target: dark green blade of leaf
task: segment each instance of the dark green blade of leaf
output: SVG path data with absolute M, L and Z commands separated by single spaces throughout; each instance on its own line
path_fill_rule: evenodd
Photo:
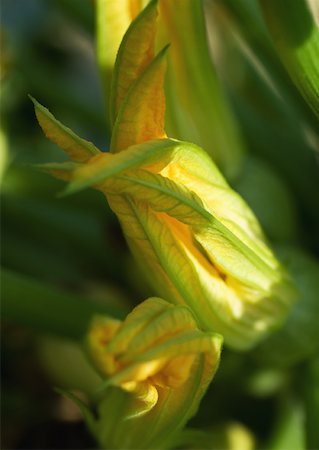
M 305 0 L 259 0 L 264 14 L 265 19 L 279 55 L 289 74 L 310 106 L 319 118 L 319 28 L 315 17 L 315 13 L 311 11 L 310 3 Z
M 117 317 L 123 316 L 119 309 L 98 304 L 92 300 L 62 290 L 51 285 L 42 283 L 31 278 L 10 271 L 2 268 L 1 273 L 2 301 L 2 314 L 4 318 L 12 322 L 31 327 L 42 332 L 46 332 L 66 337 L 78 339 L 83 337 L 86 332 L 89 323 L 93 315 L 99 313 L 108 314 Z

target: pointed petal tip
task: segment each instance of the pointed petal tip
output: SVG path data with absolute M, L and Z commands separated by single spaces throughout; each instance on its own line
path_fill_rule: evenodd
M 30 94 L 27 94 L 28 97 L 32 102 L 36 110 L 36 108 L 44 108 L 46 109 L 39 101 Z

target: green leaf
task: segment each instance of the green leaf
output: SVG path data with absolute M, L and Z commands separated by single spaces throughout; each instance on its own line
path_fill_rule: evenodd
M 108 307 L 98 304 L 92 300 L 62 290 L 57 288 L 52 285 L 45 284 L 23 275 L 12 272 L 2 268 L 1 273 L 2 299 L 2 313 L 4 318 L 12 322 L 34 328 L 39 331 L 77 339 L 82 338 L 85 334 L 92 316 L 98 313 L 103 313 L 112 315 L 116 317 L 121 317 L 121 310 L 114 307 Z
M 318 327 L 319 305 L 318 299 L 319 291 L 319 264 L 317 260 L 305 252 L 297 248 L 287 246 L 280 246 L 277 250 L 280 258 L 282 262 L 292 275 L 297 289 L 297 301 L 291 310 L 283 327 L 274 333 L 263 343 L 259 346 L 256 356 L 261 364 L 273 365 L 280 367 L 287 367 L 295 365 L 315 354 L 319 349 L 319 331 Z
M 234 187 L 239 194 L 244 198 L 256 215 L 267 237 L 274 241 L 291 241 L 295 240 L 298 234 L 298 221 L 297 210 L 294 198 L 288 187 L 284 181 L 270 165 L 257 158 L 250 157 L 245 160 L 244 168 L 236 182 Z
M 317 354 L 309 363 L 306 369 L 305 377 L 302 379 L 303 383 L 304 396 L 306 416 L 307 441 L 308 447 L 306 448 L 316 448 L 319 441 L 318 416 L 319 418 L 319 355 Z
M 319 191 L 319 180 L 315 149 L 317 145 L 318 137 L 316 132 L 317 118 L 295 86 L 278 57 L 270 41 L 258 3 L 245 0 L 216 0 L 209 3 L 210 8 L 208 16 L 212 38 L 218 42 L 218 66 L 223 80 L 233 100 L 235 108 L 252 150 L 273 164 L 278 172 L 285 178 L 296 194 L 295 199 L 301 201 L 309 216 L 318 223 L 319 213 L 319 197 L 311 193 Z
M 319 118 L 319 35 L 318 17 L 314 17 L 316 13 L 311 10 L 311 2 L 306 0 L 259 0 L 264 14 L 265 19 L 279 55 L 288 72 L 296 85 L 304 97 Z
M 178 139 L 189 141 L 199 145 L 209 153 L 225 175 L 230 178 L 234 178 L 239 173 L 243 154 L 245 153 L 244 144 L 237 124 L 229 105 L 211 58 L 206 27 L 204 11 L 204 2 L 200 0 L 183 0 L 183 6 L 176 10 L 176 0 L 162 0 L 160 4 L 160 27 L 161 35 L 166 34 L 166 39 L 162 44 L 169 42 L 171 44 L 168 58 L 169 62 L 168 67 L 166 89 L 167 106 L 166 123 L 168 135 Z

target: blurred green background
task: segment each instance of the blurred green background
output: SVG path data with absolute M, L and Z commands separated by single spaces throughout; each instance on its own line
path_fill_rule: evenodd
M 3 421 L 2 448 L 88 448 L 94 445 L 80 421 L 80 415 L 75 407 L 63 414 L 64 402 L 53 390 L 54 381 L 47 377 L 46 368 L 51 363 L 40 363 L 41 355 L 51 351 L 41 350 L 47 344 L 41 332 L 72 338 L 82 337 L 93 310 L 103 310 L 113 303 L 115 312 L 123 310 L 129 299 L 143 296 L 132 272 L 131 262 L 116 220 L 102 197 L 88 191 L 70 198 L 58 199 L 57 195 L 63 184 L 31 168 L 29 164 L 48 160 L 59 161 L 64 155 L 45 139 L 36 121 L 32 104 L 26 95 L 31 94 L 52 109 L 57 116 L 81 135 L 94 142 L 101 148 L 108 148 L 108 131 L 104 123 L 103 102 L 94 53 L 94 5 L 91 1 L 9 0 L 1 2 L 1 160 L 2 247 L 1 252 L 2 276 L 2 312 L 4 317 L 2 347 L 2 417 Z M 57 349 L 59 356 L 53 356 L 57 371 L 64 371 L 64 365 L 77 365 L 68 357 L 63 358 Z
M 96 383 L 96 376 L 89 368 L 75 343 L 80 341 L 92 314 L 100 310 L 121 318 L 135 303 L 152 294 L 131 258 L 115 217 L 100 194 L 92 191 L 81 192 L 71 197 L 56 198 L 64 184 L 35 170 L 30 164 L 64 159 L 62 153 L 44 137 L 36 121 L 29 93 L 45 105 L 65 124 L 100 148 L 107 151 L 110 130 L 106 126 L 102 89 L 95 57 L 94 28 L 94 2 L 89 0 L 1 0 L 1 126 L 0 133 L 1 213 L 2 317 L 2 448 L 91 448 L 95 445 L 84 426 L 77 408 L 54 392 L 52 386 L 74 387 L 90 394 Z M 234 116 L 247 151 L 240 174 L 232 183 L 255 211 L 269 237 L 275 245 L 299 245 L 314 256 L 319 255 L 319 215 L 318 122 L 281 65 L 273 49 L 255 1 L 216 0 L 205 2 L 211 48 L 221 89 Z M 255 441 L 257 448 L 315 448 L 319 405 L 319 359 L 317 348 L 310 357 L 297 359 L 295 363 L 282 367 L 260 363 L 253 353 L 244 357 L 225 350 L 220 370 L 191 426 L 208 428 L 215 427 L 216 445 L 232 448 L 228 437 L 234 423 L 242 424 L 238 435 L 249 442 L 239 450 L 251 449 Z

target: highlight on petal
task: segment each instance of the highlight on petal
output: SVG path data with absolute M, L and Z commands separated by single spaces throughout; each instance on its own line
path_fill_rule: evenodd
M 36 116 L 41 127 L 45 135 L 49 139 L 65 151 L 65 152 L 73 161 L 84 162 L 94 155 L 95 155 L 101 152 L 91 143 L 79 137 L 71 130 L 63 125 L 50 113 L 48 109 L 43 106 L 33 98 L 30 95 L 30 98 L 34 104 Z
M 123 101 L 114 126 L 111 141 L 111 152 L 118 152 L 123 150 L 132 145 L 137 144 L 154 139 L 160 139 L 166 137 L 164 129 L 165 111 L 165 98 L 163 88 L 166 69 L 166 55 L 167 47 L 165 47 L 149 65 L 138 79 L 132 85 Z
M 87 349 L 102 377 L 106 378 L 105 386 L 116 386 L 128 394 L 123 397 L 122 413 L 110 435 L 113 448 L 146 448 L 156 448 L 184 425 L 195 412 L 204 393 L 218 366 L 219 362 L 222 340 L 221 336 L 214 333 L 200 331 L 190 310 L 184 306 L 175 306 L 159 298 L 150 298 L 139 305 L 121 322 L 99 316 L 93 321 L 88 334 Z M 112 404 L 107 388 L 104 395 L 104 413 L 111 410 Z M 110 390 L 110 396 L 118 397 L 120 392 Z
M 120 108 L 129 88 L 132 84 L 142 73 L 147 66 L 153 59 L 155 42 L 157 11 L 157 0 L 151 2 L 131 24 L 126 33 L 121 43 L 115 63 L 112 81 L 111 96 L 111 118 L 114 123 Z

